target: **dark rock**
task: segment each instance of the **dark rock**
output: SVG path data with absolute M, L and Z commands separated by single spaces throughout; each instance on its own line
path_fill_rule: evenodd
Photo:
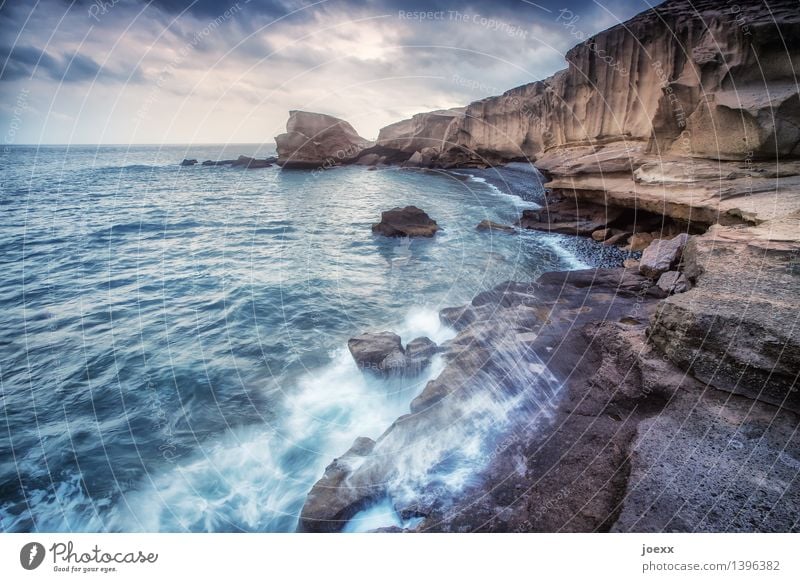
M 237 159 L 231 163 L 231 167 L 242 167 L 252 169 L 271 167 L 273 165 L 267 159 L 261 160 L 250 157 L 241 155 Z
M 400 337 L 392 332 L 380 332 L 378 333 L 366 333 L 350 339 L 348 343 L 348 348 L 359 368 L 377 375 L 385 376 L 398 372 L 406 367 L 405 356 Z
M 408 206 L 404 208 L 395 208 L 391 210 L 382 212 L 381 221 L 372 226 L 372 233 L 393 237 L 432 237 L 439 229 L 437 223 L 433 220 L 422 210 L 414 206 Z
M 488 220 L 482 220 L 476 227 L 477 230 L 482 231 L 497 231 L 509 233 L 516 233 L 516 229 L 510 226 L 496 223 Z
M 622 210 L 588 202 L 577 202 L 573 200 L 560 200 L 548 203 L 545 207 L 535 210 L 528 209 L 524 210 L 518 223 L 521 228 L 540 230 L 565 234 L 591 236 L 594 231 L 604 229 L 621 215 Z
M 438 350 L 436 343 L 426 337 L 419 337 L 408 343 L 405 350 L 406 355 L 410 358 L 429 358 L 436 354 Z
M 192 166 L 198 163 L 198 160 L 194 159 L 185 159 L 181 162 L 180 166 Z
M 663 273 L 668 271 L 676 265 L 680 259 L 684 248 L 689 238 L 689 234 L 683 233 L 669 240 L 659 239 L 654 241 L 643 251 L 639 269 L 641 274 L 651 278 L 657 278 Z

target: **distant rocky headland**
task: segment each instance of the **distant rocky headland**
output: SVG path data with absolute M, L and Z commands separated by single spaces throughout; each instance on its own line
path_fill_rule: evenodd
M 456 109 L 421 113 L 382 129 L 375 143 L 362 138 L 347 121 L 316 113 L 291 111 L 286 133 L 276 137 L 278 164 L 285 168 L 326 168 L 346 164 L 424 168 L 488 167 L 515 161 L 531 161 L 547 178 L 547 199 L 541 210 L 521 215 L 517 226 L 584 236 L 644 252 L 642 258 L 618 269 L 549 273 L 533 282 L 507 282 L 474 298 L 471 304 L 441 311 L 441 319 L 459 331 L 454 339 L 436 348 L 447 365 L 378 440 L 362 439 L 331 465 L 309 495 L 298 526 L 301 531 L 338 531 L 354 514 L 380 499 L 391 498 L 401 516 L 422 518 L 418 531 L 799 531 L 800 507 L 800 97 L 796 72 L 800 67 L 800 11 L 795 1 L 737 1 L 735 15 L 728 4 L 703 0 L 670 0 L 579 44 L 566 54 L 567 68 L 550 77 Z M 427 439 L 449 423 L 478 422 L 465 413 L 477 395 L 534 398 L 525 392 L 542 383 L 556 386 L 531 416 L 516 414 L 467 489 L 453 499 L 439 483 L 424 483 L 413 500 L 395 487 L 407 447 L 433 446 Z M 405 353 L 396 336 L 388 336 L 398 357 Z

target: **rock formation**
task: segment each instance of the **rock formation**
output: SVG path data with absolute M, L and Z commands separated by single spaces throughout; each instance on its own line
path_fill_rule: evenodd
M 437 345 L 427 337 L 420 337 L 413 340 L 404 348 L 401 343 L 401 337 L 391 332 L 381 332 L 377 333 L 366 333 L 350 339 L 348 343 L 348 348 L 355 361 L 361 370 L 383 377 L 402 375 L 414 375 L 420 372 L 430 364 L 431 359 L 438 351 Z
M 278 165 L 287 168 L 311 168 L 330 167 L 355 161 L 370 142 L 358 135 L 351 125 L 345 121 L 329 115 L 299 111 L 291 111 L 286 128 L 287 132 L 275 137 L 278 155 Z
M 379 500 L 390 500 L 402 518 L 422 517 L 421 531 L 797 531 L 800 496 L 797 474 L 800 463 L 800 390 L 800 101 L 795 72 L 800 65 L 800 13 L 792 0 L 736 2 L 736 8 L 706 0 L 671 0 L 579 44 L 567 54 L 568 68 L 550 77 L 473 103 L 463 112 L 423 114 L 385 129 L 378 154 L 386 161 L 417 166 L 481 166 L 528 158 L 547 175 L 549 192 L 542 209 L 524 212 L 518 226 L 586 236 L 644 251 L 641 260 L 627 259 L 624 269 L 547 273 L 533 283 L 506 283 L 476 296 L 469 305 L 441 310 L 440 319 L 459 333 L 440 348 L 446 365 L 384 434 L 332 464 L 310 493 L 298 526 L 303 531 L 337 531 L 358 511 Z
M 414 206 L 409 206 L 402 208 L 395 208 L 391 210 L 382 212 L 381 221 L 372 225 L 372 233 L 392 237 L 432 237 L 439 229 L 436 221 L 432 219 L 422 210 Z

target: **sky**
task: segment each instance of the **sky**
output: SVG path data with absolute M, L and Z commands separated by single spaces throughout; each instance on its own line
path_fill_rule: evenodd
M 505 0 L 477 2 L 442 0 L 42 0 L 27 2 L 16 0 L 0 4 L 0 129 L 4 134 L 4 144 L 267 143 L 284 130 L 289 111 L 296 109 L 326 113 L 348 120 L 362 136 L 373 140 L 381 127 L 423 111 L 456 107 L 548 76 L 565 66 L 564 53 L 584 38 L 619 23 L 650 7 L 648 0 Z

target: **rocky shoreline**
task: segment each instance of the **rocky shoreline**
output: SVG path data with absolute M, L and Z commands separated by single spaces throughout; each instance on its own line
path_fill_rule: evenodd
M 748 29 L 730 23 L 723 8 L 710 1 L 670 0 L 575 47 L 567 54 L 568 68 L 548 78 L 456 109 L 424 113 L 384 128 L 375 144 L 363 139 L 345 121 L 312 113 L 292 112 L 286 134 L 276 137 L 279 166 L 323 168 L 346 163 L 440 168 L 479 167 L 525 160 L 546 174 L 548 195 L 541 210 L 522 213 L 517 226 L 574 235 L 642 254 L 641 261 L 626 261 L 626 268 L 547 273 L 534 282 L 508 282 L 476 296 L 469 305 L 442 310 L 441 320 L 459 331 L 457 337 L 437 348 L 447 365 L 376 442 L 363 438 L 331 465 L 309 494 L 297 528 L 302 531 L 339 531 L 357 512 L 388 499 L 402 518 L 422 518 L 415 531 L 800 531 L 800 389 L 800 95 L 790 74 L 800 61 L 800 46 L 775 44 L 774 38 L 798 38 L 800 16 L 793 1 L 779 0 L 766 9 L 753 0 L 737 3 Z M 470 457 L 448 428 L 456 425 L 481 442 Z M 454 470 L 470 476 L 454 484 Z M 599 48 L 615 59 L 599 59 Z M 426 450 L 423 461 L 413 451 Z

